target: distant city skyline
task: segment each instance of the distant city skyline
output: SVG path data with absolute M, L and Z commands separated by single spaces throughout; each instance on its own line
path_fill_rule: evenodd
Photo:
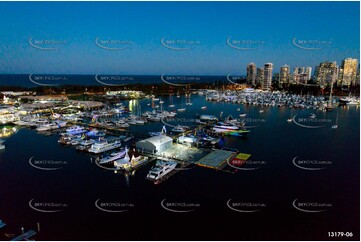
M 245 76 L 247 72 L 247 65 L 253 62 L 257 67 L 263 67 L 265 63 L 273 63 L 273 73 L 279 73 L 282 66 L 289 65 L 291 73 L 295 67 L 312 67 L 312 72 L 323 61 L 336 61 L 339 67 L 346 58 L 359 59 L 360 49 L 359 2 L 0 2 L 0 74 L 27 74 L 31 73 L 48 74 L 119 74 L 152 75 L 168 74 L 179 75 L 219 75 L 236 74 Z M 256 69 L 252 68 L 253 81 L 256 81 Z

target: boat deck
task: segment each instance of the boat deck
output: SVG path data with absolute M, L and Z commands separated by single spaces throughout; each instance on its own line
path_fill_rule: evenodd
M 146 178 L 146 179 L 151 181 L 155 183 L 153 184 L 159 184 L 167 180 L 174 175 L 180 171 L 187 168 L 187 167 L 192 164 L 188 163 L 183 163 L 180 167 L 176 168 L 167 174 L 162 177 L 161 179 L 157 180 L 151 179 L 147 177 Z M 162 160 L 169 161 L 176 161 L 171 159 L 166 158 L 161 158 Z
M 237 154 L 237 153 L 233 151 L 223 150 L 215 150 L 205 156 L 196 163 L 199 166 L 218 170 L 222 170 L 227 164 L 227 161 L 229 161 L 233 159 Z

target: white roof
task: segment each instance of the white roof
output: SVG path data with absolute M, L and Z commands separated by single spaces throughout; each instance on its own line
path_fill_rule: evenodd
M 172 143 L 173 139 L 171 137 L 164 135 L 161 134 L 161 135 L 154 136 L 143 140 L 141 141 L 139 141 L 139 143 L 144 142 L 150 142 L 154 144 L 155 145 L 157 145 L 171 141 Z

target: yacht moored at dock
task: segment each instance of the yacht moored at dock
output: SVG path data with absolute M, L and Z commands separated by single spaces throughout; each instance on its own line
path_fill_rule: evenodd
M 155 166 L 153 167 L 152 167 L 147 176 L 148 179 L 155 181 L 159 180 L 164 176 L 173 170 L 174 170 L 177 165 L 178 164 L 174 161 L 170 161 L 158 160 Z
M 115 149 L 121 147 L 121 142 L 118 140 L 111 142 L 110 142 L 106 140 L 99 140 L 101 141 L 97 141 L 93 144 L 91 146 L 88 151 L 90 153 L 98 154 Z

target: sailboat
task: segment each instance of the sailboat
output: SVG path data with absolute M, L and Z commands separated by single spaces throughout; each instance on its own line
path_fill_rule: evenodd
M 330 93 L 329 100 L 326 107 L 325 106 L 326 111 L 327 111 L 329 112 L 334 110 L 335 108 L 332 103 L 332 99 L 333 85 L 333 80 L 331 80 L 331 88 Z
M 188 101 L 187 99 L 186 105 L 193 105 L 193 104 L 190 99 L 191 94 L 190 96 L 190 94 L 186 95 L 188 96 Z
M 336 122 L 335 123 L 332 127 L 332 129 L 337 129 L 338 127 L 338 111 L 337 109 L 336 118 Z
M 183 107 L 183 96 L 182 99 L 181 108 L 177 109 L 178 112 L 183 112 L 187 109 Z
M 292 122 L 293 121 L 292 116 L 292 110 L 290 113 L 290 116 L 287 120 L 287 122 Z
M 204 105 L 200 108 L 203 110 L 207 109 L 207 106 L 205 104 L 207 97 L 204 99 Z
M 159 103 L 162 104 L 164 103 L 163 98 L 163 94 L 161 99 L 160 97 L 160 99 Z
M 174 107 L 175 105 L 173 103 L 173 97 L 171 93 L 170 96 L 170 105 L 169 103 L 168 107 Z

